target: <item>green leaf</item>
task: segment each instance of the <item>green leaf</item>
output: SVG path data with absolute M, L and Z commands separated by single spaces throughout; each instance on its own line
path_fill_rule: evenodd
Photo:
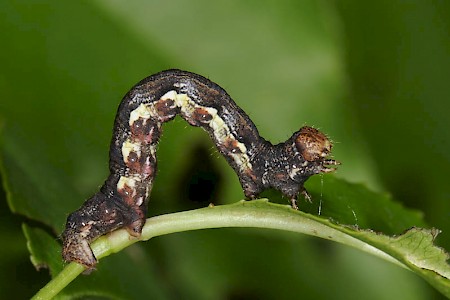
M 419 211 L 405 208 L 404 206 L 392 199 L 389 195 L 377 193 L 370 190 L 362 184 L 355 184 L 339 179 L 334 176 L 325 175 L 321 177 L 317 176 L 307 181 L 306 187 L 314 191 L 313 195 L 315 200 L 312 204 L 307 204 L 303 205 L 302 209 L 313 214 L 320 214 L 330 218 L 341 224 L 350 224 L 361 228 L 370 229 L 388 234 L 398 234 L 409 228 L 416 226 L 421 227 L 428 227 L 423 219 L 423 214 Z
M 361 232 L 361 234 L 355 234 L 354 236 L 375 246 L 380 250 L 385 251 L 401 261 L 412 270 L 417 273 L 448 297 L 450 297 L 450 266 L 447 261 L 450 257 L 448 253 L 443 249 L 435 246 L 433 242 L 440 230 L 433 229 L 429 230 L 418 228 L 412 228 L 400 236 L 390 237 L 370 232 Z
M 63 268 L 63 263 L 61 259 L 61 249 L 60 245 L 53 236 L 50 235 L 41 228 L 32 227 L 24 223 L 22 227 L 25 236 L 27 240 L 28 249 L 31 255 L 30 259 L 33 264 L 38 270 L 46 268 L 50 270 L 52 277 L 55 277 Z
M 61 230 L 67 214 L 67 208 L 68 204 L 77 202 L 81 195 L 72 188 L 72 184 L 67 175 L 58 168 L 53 166 L 46 153 L 43 152 L 41 147 L 34 147 L 42 142 L 38 143 L 33 146 L 29 140 L 25 141 L 21 138 L 25 133 L 17 131 L 17 128 L 8 128 L 4 129 L 9 133 L 4 135 L 1 141 L 2 146 L 0 162 L 0 171 L 4 174 L 3 179 L 3 184 L 8 196 L 7 198 L 9 206 L 13 212 L 27 217 L 27 218 L 41 222 L 57 233 Z M 30 152 L 28 149 L 34 149 Z

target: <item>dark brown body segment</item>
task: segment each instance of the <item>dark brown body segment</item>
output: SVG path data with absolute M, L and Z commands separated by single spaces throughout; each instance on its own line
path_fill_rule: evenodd
M 310 199 L 303 185 L 310 176 L 323 172 L 330 172 L 334 170 L 326 165 L 338 165 L 336 161 L 326 158 L 331 150 L 331 143 L 324 134 L 311 127 L 303 127 L 284 143 L 274 145 L 260 137 L 257 128 L 245 113 L 220 86 L 197 74 L 179 70 L 167 70 L 151 76 L 141 81 L 127 93 L 119 106 L 114 125 L 112 142 L 110 148 L 110 174 L 98 193 L 85 202 L 81 208 L 69 215 L 63 235 L 63 258 L 67 261 L 75 261 L 89 268 L 95 268 L 96 259 L 89 245 L 95 238 L 119 228 L 126 228 L 131 235 L 139 237 L 145 223 L 148 199 L 156 172 L 156 147 L 161 135 L 161 125 L 180 115 L 191 125 L 201 127 L 209 133 L 217 148 L 237 174 L 246 197 L 252 199 L 256 198 L 264 189 L 273 188 L 279 190 L 291 200 L 292 207 L 297 209 L 296 200 L 300 193 Z

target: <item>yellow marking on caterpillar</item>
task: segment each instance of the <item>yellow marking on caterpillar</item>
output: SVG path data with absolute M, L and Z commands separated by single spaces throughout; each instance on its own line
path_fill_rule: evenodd
M 132 126 L 133 123 L 140 118 L 147 119 L 149 119 L 151 115 L 151 113 L 147 105 L 143 104 L 140 104 L 137 108 L 130 113 L 129 125 Z
M 133 189 L 135 188 L 137 180 L 138 182 L 140 178 L 136 177 L 131 177 L 121 176 L 117 184 L 117 189 L 120 190 L 125 188 L 125 186 L 127 186 Z
M 242 153 L 246 153 L 247 152 L 247 148 L 246 148 L 245 144 L 238 142 L 237 145 L 240 150 Z
M 169 91 L 165 94 L 162 96 L 161 96 L 160 100 L 168 100 L 168 99 L 176 101 L 176 99 L 179 94 L 177 94 L 177 92 L 173 90 Z
M 211 121 L 209 125 L 213 130 L 214 134 L 214 135 L 218 141 L 223 141 L 228 137 L 232 134 L 231 133 L 228 127 L 220 116 L 216 114 Z
M 239 167 L 241 171 L 252 168 L 252 166 L 247 155 L 247 149 L 245 145 L 237 140 L 233 134 L 231 133 L 230 129 L 223 119 L 217 114 L 217 110 L 213 108 L 205 108 L 211 115 L 213 117 L 209 125 L 213 130 L 214 135 L 216 139 L 219 143 L 229 138 L 233 139 L 237 142 L 237 146 L 241 153 L 231 153 L 229 154 L 233 159 Z
M 132 126 L 134 122 L 140 118 L 147 120 L 151 118 L 152 117 L 157 118 L 158 116 L 158 112 L 155 107 L 154 103 L 149 103 L 145 104 L 141 104 L 134 110 L 130 113 L 129 125 Z M 163 95 L 158 101 L 161 100 L 170 100 L 168 99 L 175 101 L 178 95 L 174 90 L 172 90 Z
M 157 147 L 155 146 L 150 146 L 150 153 L 154 159 L 156 157 L 156 153 Z M 149 159 L 148 157 L 147 159 Z
M 140 158 L 141 152 L 141 144 L 139 143 L 134 143 L 129 140 L 127 140 L 123 143 L 122 148 L 122 152 L 123 158 L 125 162 L 128 162 L 128 157 L 130 153 L 131 152 L 135 152 Z
M 249 161 L 249 157 L 245 154 L 230 154 L 238 165 L 240 170 L 243 171 L 244 171 L 247 169 L 251 169 L 252 167 L 251 163 Z
M 177 94 L 175 98 L 175 102 L 178 107 L 180 107 L 182 114 L 187 116 L 191 116 L 193 111 L 194 111 L 196 104 L 186 95 L 188 94 Z
M 208 107 L 203 107 L 203 109 L 205 109 L 212 117 L 213 119 L 216 115 L 217 117 L 217 109 Z

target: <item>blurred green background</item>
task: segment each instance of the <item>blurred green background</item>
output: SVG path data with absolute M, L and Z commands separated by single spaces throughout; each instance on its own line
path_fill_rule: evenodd
M 0 6 L 0 123 L 4 138 L 2 144 L 16 159 L 22 170 L 49 168 L 53 174 L 24 174 L 23 186 L 28 196 L 45 195 L 70 207 L 53 210 L 60 220 L 61 228 L 50 228 L 45 221 L 34 219 L 15 206 L 13 215 L 6 202 L 6 192 L 1 190 L 0 235 L 2 242 L 0 261 L 0 295 L 14 294 L 20 299 L 31 296 L 50 279 L 47 270 L 36 272 L 31 264 L 20 224 L 26 222 L 56 236 L 61 232 L 66 216 L 96 190 L 106 176 L 111 127 L 119 101 L 132 85 L 150 74 L 169 68 L 181 68 L 201 74 L 220 84 L 251 117 L 264 137 L 275 143 L 283 141 L 302 125 L 315 125 L 335 140 L 334 157 L 343 162 L 336 176 L 367 185 L 372 190 L 391 194 L 407 207 L 422 210 L 427 224 L 443 230 L 436 243 L 450 250 L 450 190 L 448 171 L 450 167 L 450 140 L 448 116 L 450 109 L 450 2 L 446 1 L 166 1 L 97 1 L 1 1 Z M 106 279 L 96 275 L 80 277 L 66 292 L 67 296 L 88 291 L 98 297 L 112 296 L 95 289 L 106 282 L 116 287 L 115 298 L 138 299 L 145 290 L 145 298 L 246 299 L 304 298 L 309 299 L 430 299 L 441 297 L 416 275 L 352 249 L 311 238 L 270 231 L 221 229 L 177 234 L 154 239 L 106 259 L 97 273 L 107 274 Z M 237 179 L 203 132 L 178 119 L 166 125 L 158 153 L 159 172 L 152 195 L 149 214 L 154 215 L 205 206 L 211 201 L 217 204 L 234 202 L 243 197 Z M 121 278 L 121 270 L 130 260 L 147 267 L 146 273 L 137 272 L 135 280 Z M 40 183 L 37 189 L 28 191 L 33 179 Z

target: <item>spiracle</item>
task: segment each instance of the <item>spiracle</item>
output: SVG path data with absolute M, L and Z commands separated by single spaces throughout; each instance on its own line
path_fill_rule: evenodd
M 304 126 L 283 143 L 273 145 L 260 136 L 256 127 L 247 115 L 220 86 L 202 76 L 190 72 L 178 70 L 166 70 L 146 78 L 133 87 L 125 96 L 119 106 L 114 123 L 113 136 L 110 148 L 110 174 L 98 192 L 86 201 L 79 209 L 68 216 L 65 229 L 63 233 L 63 259 L 80 263 L 90 269 L 95 267 L 97 261 L 90 247 L 90 243 L 99 236 L 123 227 L 133 236 L 139 237 L 146 220 L 147 205 L 157 168 L 156 149 L 162 130 L 161 125 L 180 115 L 192 126 L 201 127 L 207 131 L 217 148 L 237 174 L 247 199 L 255 199 L 264 189 L 273 188 L 279 190 L 289 199 L 293 208 L 298 209 L 296 201 L 300 193 L 309 201 L 310 197 L 303 184 L 311 175 L 335 171 L 330 165 L 339 165 L 337 161 L 327 158 L 331 151 L 332 143 L 323 133 L 311 127 Z

